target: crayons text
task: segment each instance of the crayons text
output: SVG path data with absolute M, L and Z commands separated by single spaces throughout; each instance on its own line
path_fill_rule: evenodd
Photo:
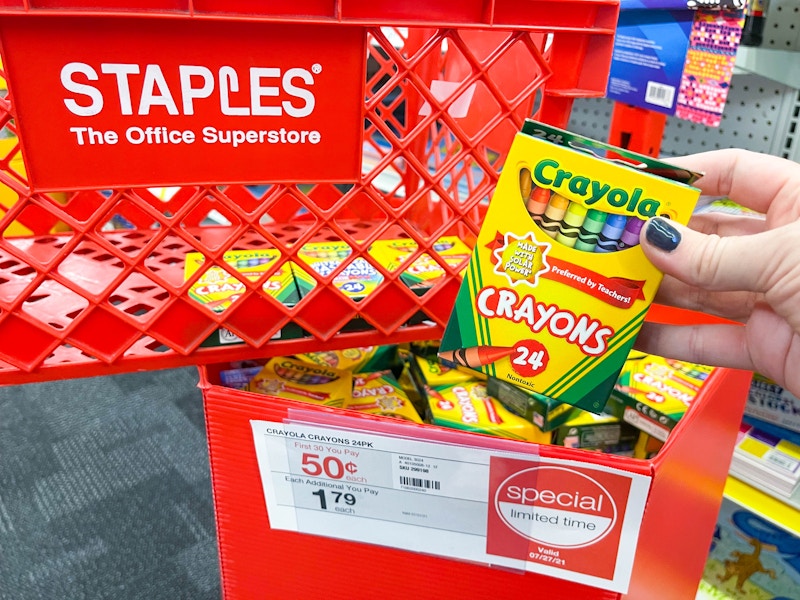
M 589 356 L 600 356 L 607 350 L 607 341 L 614 333 L 613 329 L 586 314 L 578 314 L 553 304 L 538 303 L 533 295 L 518 295 L 514 290 L 489 286 L 480 290 L 475 301 L 477 310 L 483 317 L 504 319 L 517 323 L 525 322 L 534 334 L 546 329 L 552 336 L 565 339 L 569 343 L 577 345 L 583 353 Z

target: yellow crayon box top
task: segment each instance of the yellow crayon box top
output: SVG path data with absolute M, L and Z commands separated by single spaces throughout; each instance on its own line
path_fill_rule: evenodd
M 245 389 L 249 391 L 329 406 L 341 407 L 345 400 L 351 397 L 352 389 L 352 375 L 350 371 L 314 364 L 288 357 L 276 357 L 269 360 L 260 372 L 254 376 Z
M 352 396 L 344 401 L 343 408 L 407 420 L 422 424 L 422 420 L 409 399 L 389 370 L 370 373 L 364 373 L 354 376 Z
M 688 222 L 700 191 L 691 185 L 700 175 L 529 120 L 515 137 L 491 201 L 439 349 L 443 357 L 515 385 L 596 413 L 602 411 L 663 276 L 647 259 L 637 240 L 647 218 L 658 215 L 682 223 Z
M 545 444 L 550 442 L 550 434 L 542 431 L 529 421 L 510 412 L 497 400 L 487 393 L 486 384 L 480 380 L 459 384 L 434 387 L 427 386 L 428 404 L 432 423 L 437 425 L 503 437 Z
M 615 398 L 630 406 L 643 405 L 659 413 L 677 421 L 689 408 L 714 368 L 712 367 L 680 361 L 634 351 L 630 354 L 621 371 L 613 392 Z
M 409 258 L 418 247 L 416 241 L 406 238 L 401 239 L 375 240 L 370 249 L 370 254 L 391 272 L 402 269 L 401 279 L 410 287 L 421 286 L 427 286 L 446 275 L 446 271 L 439 262 L 426 251 L 415 258 L 411 264 L 407 264 Z M 457 236 L 446 236 L 439 239 L 432 245 L 432 249 L 439 257 L 442 262 L 455 269 L 464 270 L 472 250 Z
M 290 263 L 285 263 L 275 268 L 278 259 L 281 255 L 277 249 L 259 249 L 261 250 L 229 251 L 223 255 L 224 262 L 230 267 L 230 271 L 215 265 L 208 268 L 189 289 L 189 296 L 216 312 L 222 312 L 238 299 L 245 290 L 245 285 L 239 277 L 255 282 L 267 272 L 273 271 L 261 288 L 271 296 L 288 306 L 296 303 L 299 298 Z M 186 255 L 184 269 L 184 281 L 188 279 L 204 266 L 206 259 L 202 253 L 194 252 Z M 238 277 L 232 273 L 239 273 Z
M 383 276 L 365 257 L 357 257 L 350 259 L 353 250 L 346 242 L 340 241 L 333 242 L 316 242 L 304 244 L 297 252 L 297 258 L 308 265 L 314 272 L 323 277 L 328 277 L 345 262 L 349 262 L 333 279 L 333 286 L 347 296 L 356 299 L 362 298 L 375 290 L 383 280 Z M 316 285 L 316 280 L 301 268 L 295 267 L 301 294 L 305 294 Z

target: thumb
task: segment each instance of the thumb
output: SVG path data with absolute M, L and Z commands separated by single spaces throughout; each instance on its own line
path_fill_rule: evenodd
M 724 237 L 699 233 L 675 222 L 659 217 L 649 219 L 640 235 L 641 246 L 646 256 L 659 270 L 687 284 L 709 290 L 766 292 L 773 270 L 782 253 L 781 248 L 780 235 L 774 235 L 776 231 L 750 235 Z

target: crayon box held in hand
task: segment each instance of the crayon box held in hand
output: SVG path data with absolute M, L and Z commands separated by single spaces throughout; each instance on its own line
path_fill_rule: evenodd
M 691 184 L 700 176 L 662 162 L 529 120 L 515 137 L 483 223 L 441 344 L 440 356 L 499 379 L 593 412 L 603 409 L 663 276 L 649 261 L 638 244 L 640 230 L 648 217 L 662 216 L 683 224 L 688 222 L 700 193 Z

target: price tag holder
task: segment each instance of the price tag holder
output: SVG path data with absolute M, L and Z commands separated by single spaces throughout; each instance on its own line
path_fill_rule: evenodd
M 270 522 L 273 528 L 344 539 L 545 574 L 621 593 L 627 591 L 642 517 L 651 479 L 647 476 L 606 466 L 425 439 L 422 435 L 404 438 L 356 429 L 331 428 L 323 425 L 257 421 L 251 421 L 256 451 Z

